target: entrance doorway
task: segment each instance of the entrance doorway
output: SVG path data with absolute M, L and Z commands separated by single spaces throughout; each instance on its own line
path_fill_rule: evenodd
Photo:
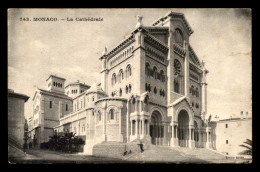
M 160 113 L 161 112 L 155 111 L 154 111 L 151 116 L 150 130 L 151 142 L 152 144 L 157 145 L 161 145 L 162 143 L 162 141 L 164 130 L 162 123 L 162 117 Z
M 178 119 L 178 134 L 179 146 L 182 147 L 188 147 L 189 133 L 189 116 L 187 111 L 186 110 L 182 110 L 179 112 Z

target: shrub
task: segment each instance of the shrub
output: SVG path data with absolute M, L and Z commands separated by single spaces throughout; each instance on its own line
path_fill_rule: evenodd
M 52 150 L 58 151 L 69 152 L 79 152 L 80 146 L 84 144 L 84 143 L 83 139 L 76 136 L 75 138 L 75 133 L 69 132 L 71 133 L 67 133 L 61 133 L 57 134 L 56 132 L 53 136 L 50 136 L 50 139 L 47 145 L 44 146 L 47 147 Z

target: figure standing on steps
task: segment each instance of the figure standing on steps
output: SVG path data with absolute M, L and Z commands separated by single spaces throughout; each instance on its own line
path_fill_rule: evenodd
M 138 144 L 140 147 L 141 153 L 145 150 L 143 148 L 143 144 L 140 140 L 140 144 Z

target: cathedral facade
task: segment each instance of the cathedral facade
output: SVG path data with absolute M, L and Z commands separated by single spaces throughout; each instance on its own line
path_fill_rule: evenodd
M 142 23 L 142 17 L 138 15 L 138 22 L 135 28 L 129 36 L 112 49 L 109 50 L 105 49 L 99 61 L 102 63 L 101 76 L 101 83 L 90 86 L 77 82 L 64 87 L 64 80 L 60 79 L 60 85 L 59 89 L 53 90 L 46 90 L 54 94 L 59 94 L 60 100 L 56 97 L 57 111 L 52 111 L 52 117 L 55 116 L 56 123 L 52 121 L 52 128 L 57 132 L 64 132 L 69 131 L 83 137 L 85 141 L 84 152 L 88 154 L 92 154 L 93 148 L 96 144 L 107 142 L 130 143 L 136 141 L 140 141 L 148 144 L 169 146 L 176 147 L 190 147 L 211 148 L 211 130 L 207 123 L 205 116 L 207 112 L 207 89 L 206 76 L 209 70 L 205 69 L 204 63 L 200 61 L 189 42 L 189 38 L 193 31 L 183 14 L 170 11 L 169 13 L 155 21 L 151 26 L 144 26 Z M 57 83 L 56 80 L 60 78 L 56 76 L 51 76 L 50 88 Z M 44 125 L 40 125 L 41 129 L 44 132 Z M 38 118 L 45 119 L 43 116 Z

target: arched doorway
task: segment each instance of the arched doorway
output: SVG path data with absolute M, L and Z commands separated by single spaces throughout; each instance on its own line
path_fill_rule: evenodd
M 198 125 L 196 121 L 194 121 L 194 133 L 195 147 L 199 148 L 200 147 L 199 140 L 199 134 Z
M 158 112 L 157 110 L 153 112 L 151 116 L 150 129 L 151 143 L 155 145 L 158 145 L 162 143 L 163 134 L 164 130 L 162 124 L 162 117 L 159 111 Z
M 178 119 L 178 134 L 179 146 L 182 147 L 188 147 L 189 133 L 189 116 L 187 111 L 186 110 L 182 110 L 179 112 Z

